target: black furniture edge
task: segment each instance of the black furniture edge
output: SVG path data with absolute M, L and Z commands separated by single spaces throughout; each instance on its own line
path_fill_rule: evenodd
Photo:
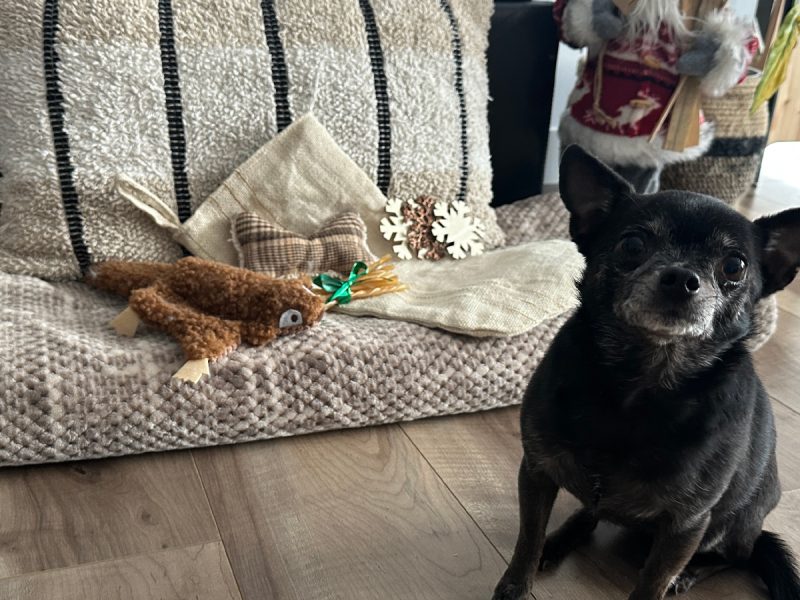
M 492 19 L 487 56 L 490 98 L 489 107 L 490 149 L 492 158 L 494 206 L 506 204 L 541 192 L 548 138 L 558 45 L 557 29 L 552 17 L 552 2 L 534 1 L 497 1 Z

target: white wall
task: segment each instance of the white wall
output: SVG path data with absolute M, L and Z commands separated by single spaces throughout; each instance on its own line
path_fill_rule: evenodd
M 545 185 L 557 185 L 558 177 L 559 143 L 558 139 L 557 128 L 560 117 L 566 106 L 567 98 L 575 82 L 578 62 L 582 53 L 562 43 L 559 48 L 559 53 L 557 61 L 555 82 L 547 156 L 545 167 L 544 180 Z M 729 0 L 729 6 L 740 14 L 752 17 L 755 13 L 758 0 Z

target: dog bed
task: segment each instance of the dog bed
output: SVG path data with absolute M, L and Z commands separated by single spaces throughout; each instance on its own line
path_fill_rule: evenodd
M 567 314 L 545 321 L 527 334 L 508 338 L 474 338 L 456 335 L 404 322 L 329 314 L 320 325 L 300 335 L 284 337 L 262 348 L 243 347 L 213 364 L 211 376 L 194 385 L 166 378 L 185 360 L 179 347 L 164 335 L 146 327 L 123 344 L 107 323 L 124 307 L 124 302 L 77 283 L 51 283 L 28 277 L 0 273 L 0 465 L 13 465 L 62 461 L 242 442 L 318 431 L 412 420 L 430 416 L 476 411 L 519 403 L 529 378 Z M 498 208 L 498 217 L 510 243 L 566 236 L 566 213 L 555 193 Z

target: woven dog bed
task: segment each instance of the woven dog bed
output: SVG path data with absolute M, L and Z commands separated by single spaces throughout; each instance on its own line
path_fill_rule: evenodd
M 134 338 L 121 340 L 108 326 L 108 321 L 122 309 L 125 303 L 76 283 L 51 284 L 35 278 L 0 274 L 0 399 L 0 464 L 11 465 L 91 458 L 249 441 L 332 429 L 364 426 L 488 409 L 519 402 L 529 378 L 567 315 L 546 321 L 525 335 L 508 338 L 468 338 L 403 322 L 329 314 L 320 325 L 300 335 L 281 338 L 262 348 L 243 347 L 214 364 L 211 375 L 194 385 L 169 379 L 184 359 L 178 346 L 163 334 L 145 328 Z M 498 212 L 512 242 L 566 235 L 566 214 L 557 195 L 548 195 L 501 208 Z

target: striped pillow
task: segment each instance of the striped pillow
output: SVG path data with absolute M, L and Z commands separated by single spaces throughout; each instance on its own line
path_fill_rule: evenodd
M 275 277 L 289 275 L 335 272 L 342 274 L 348 273 L 357 261 L 370 262 L 375 260 L 367 246 L 366 226 L 357 213 L 345 213 L 329 221 L 316 233 L 307 237 L 269 223 L 256 213 L 244 212 L 232 220 L 233 240 L 239 254 L 239 266 Z
M 421 195 L 469 203 L 474 214 L 485 222 L 489 247 L 503 241 L 489 205 L 491 176 L 486 113 L 488 94 L 485 53 L 492 0 L 125 0 L 0 0 L 0 173 L 0 269 L 50 278 L 75 278 L 93 262 L 110 259 L 173 260 L 181 253 L 168 235 L 111 190 L 114 175 L 124 172 L 168 202 L 182 222 L 236 167 L 274 135 L 302 115 L 312 111 L 337 142 L 389 198 L 413 199 Z

